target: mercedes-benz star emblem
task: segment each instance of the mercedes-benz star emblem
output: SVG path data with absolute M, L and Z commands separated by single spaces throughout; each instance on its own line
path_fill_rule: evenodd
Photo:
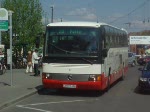
M 68 80 L 72 80 L 72 75 L 68 75 Z

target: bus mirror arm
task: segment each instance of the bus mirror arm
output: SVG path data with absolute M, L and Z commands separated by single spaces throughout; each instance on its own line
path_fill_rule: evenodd
M 102 52 L 102 56 L 104 57 L 108 57 L 107 56 L 108 49 L 107 48 L 103 48 Z

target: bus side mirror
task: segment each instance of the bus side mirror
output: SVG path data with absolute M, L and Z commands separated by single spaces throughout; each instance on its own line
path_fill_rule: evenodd
M 107 57 L 107 55 L 108 49 L 104 48 L 102 51 L 102 55 L 103 57 Z

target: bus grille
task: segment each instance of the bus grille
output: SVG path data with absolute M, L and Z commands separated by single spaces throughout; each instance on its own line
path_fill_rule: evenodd
M 90 74 L 50 74 L 52 79 L 54 80 L 58 80 L 69 81 L 88 81 L 89 75 Z

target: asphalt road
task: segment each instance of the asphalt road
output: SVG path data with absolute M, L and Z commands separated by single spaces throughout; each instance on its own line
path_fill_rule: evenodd
M 63 92 L 58 92 L 47 90 L 45 90 L 41 91 L 34 95 L 22 101 L 17 103 L 12 106 L 5 109 L 6 110 L 1 110 L 1 112 L 140 112 L 149 111 L 150 107 L 149 105 L 150 103 L 150 92 L 149 92 L 142 94 L 138 93 L 137 89 L 137 85 L 139 74 L 140 76 L 140 71 L 138 71 L 138 68 L 143 66 L 137 66 L 135 67 L 129 67 L 129 70 L 126 77 L 124 81 L 119 81 L 112 86 L 109 91 L 98 95 L 92 93 L 88 91 L 84 92 L 67 91 Z

